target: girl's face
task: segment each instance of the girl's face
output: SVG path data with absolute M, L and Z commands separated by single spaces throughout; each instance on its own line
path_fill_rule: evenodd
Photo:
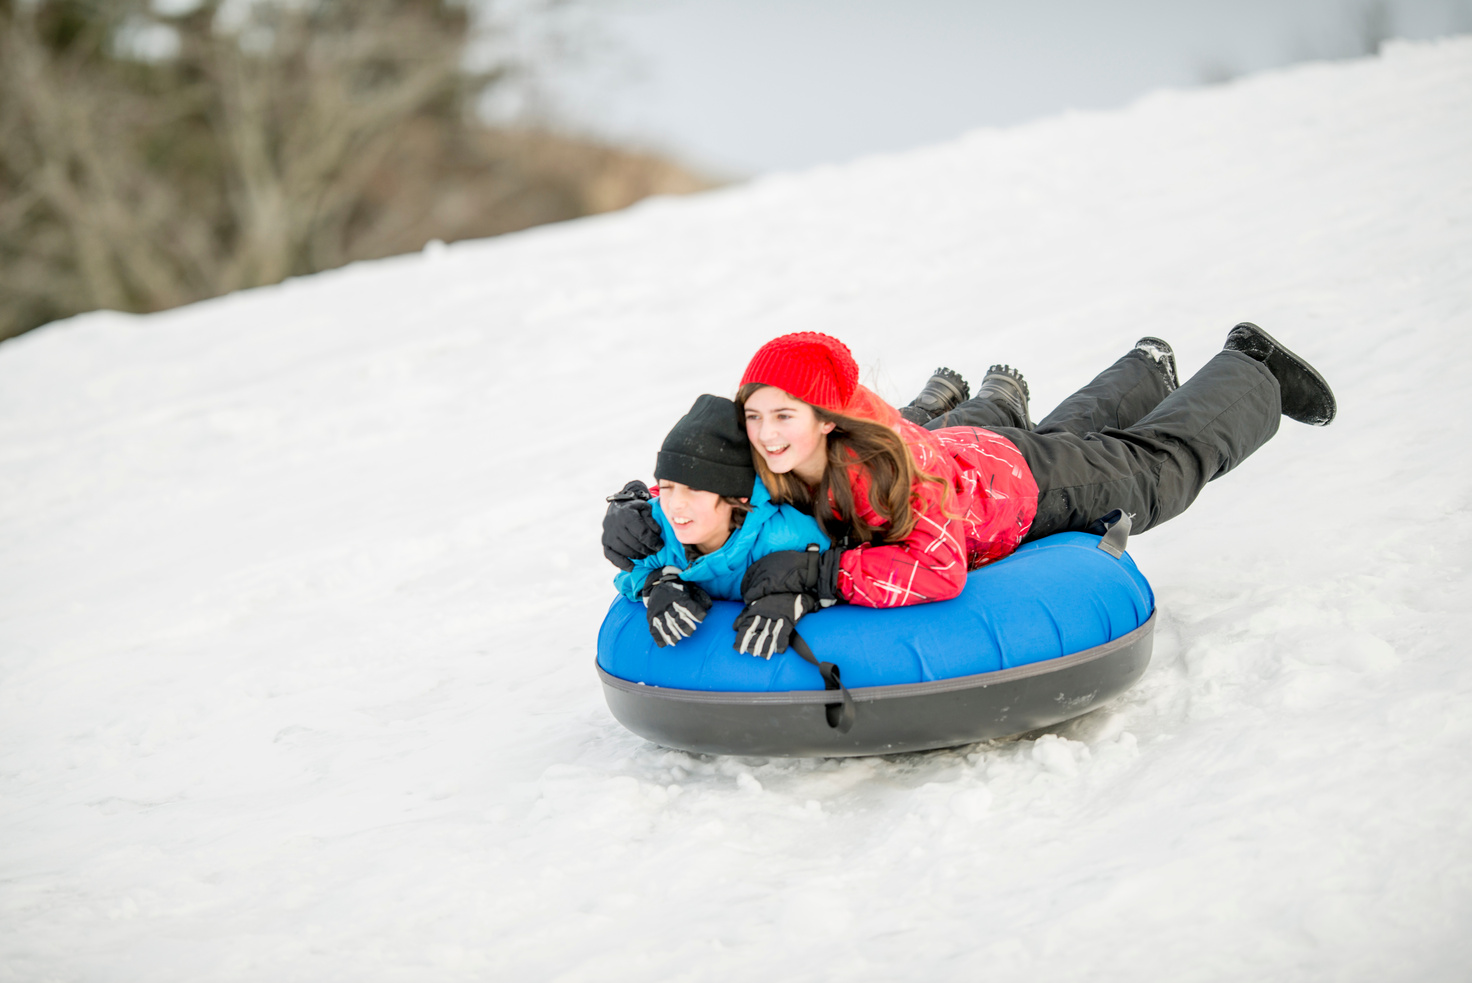
M 658 482 L 660 506 L 674 528 L 676 537 L 682 544 L 699 548 L 705 554 L 721 548 L 729 537 L 731 529 L 732 505 L 715 492 L 696 490 L 687 485 L 661 478 Z
M 745 402 L 744 411 L 748 437 L 771 471 L 778 474 L 792 472 L 810 485 L 815 485 L 822 479 L 827 459 L 827 436 L 836 426 L 830 422 L 820 422 L 811 406 L 776 387 L 765 386 L 752 394 Z

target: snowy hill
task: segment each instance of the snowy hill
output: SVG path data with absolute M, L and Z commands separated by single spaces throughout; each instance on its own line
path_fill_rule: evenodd
M 1065 116 L 927 149 L 325 274 L 145 318 L 90 314 L 0 346 L 0 980 L 1304 980 L 1465 979 L 1472 956 L 1472 664 L 1466 650 L 1472 519 L 1472 39 L 1390 46 L 1380 59 L 1301 67 L 1199 91 L 1156 94 L 1121 112 Z M 1240 319 L 1253 319 L 1313 360 L 1338 391 L 1341 418 L 1324 431 L 1293 424 L 1177 520 L 1130 543 L 1158 595 L 1161 621 L 1153 663 L 1139 686 L 1105 710 L 1040 735 L 928 754 L 860 760 L 709 759 L 657 749 L 626 732 L 607 714 L 592 666 L 596 629 L 612 593 L 597 541 L 603 494 L 650 470 L 662 435 L 700 392 L 729 393 L 758 344 L 786 330 L 823 329 L 848 341 L 879 391 L 903 402 L 941 362 L 977 378 L 992 361 L 1023 368 L 1039 415 L 1145 333 L 1171 340 L 1189 374 Z

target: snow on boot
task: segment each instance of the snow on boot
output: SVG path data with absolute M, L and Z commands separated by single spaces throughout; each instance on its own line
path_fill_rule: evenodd
M 987 398 L 1012 410 L 1019 421 L 1015 424 L 1019 428 L 1031 430 L 1033 426 L 1028 411 L 1029 388 L 1021 373 L 1007 365 L 991 365 L 978 389 L 975 398 Z
M 909 404 L 898 411 L 903 417 L 913 423 L 921 425 L 953 409 L 970 396 L 969 386 L 960 374 L 946 367 L 941 367 L 936 370 L 919 395 Z
M 1280 385 L 1282 414 L 1294 420 L 1316 426 L 1324 426 L 1331 422 L 1337 411 L 1336 399 L 1324 378 L 1310 365 L 1255 324 L 1243 321 L 1230 331 L 1224 345 L 1224 350 L 1239 351 L 1266 365 Z
M 1141 352 L 1154 363 L 1165 384 L 1167 394 L 1177 389 L 1179 385 L 1175 356 L 1170 345 L 1161 339 L 1151 336 L 1147 336 L 1140 339 L 1135 343 L 1134 350 Z

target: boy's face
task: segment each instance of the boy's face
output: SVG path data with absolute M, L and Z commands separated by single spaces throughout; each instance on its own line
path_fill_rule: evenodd
M 732 507 L 716 493 L 694 489 L 687 485 L 661 478 L 658 482 L 661 508 L 674 527 L 677 539 L 684 545 L 693 545 L 708 553 L 720 548 L 729 537 Z

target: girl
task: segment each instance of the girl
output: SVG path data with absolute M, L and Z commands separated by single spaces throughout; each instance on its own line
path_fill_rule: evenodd
M 658 497 L 653 500 L 643 482 L 631 482 L 614 498 L 614 509 L 630 509 L 644 513 L 658 538 L 651 555 L 619 564 L 628 568 L 615 577 L 615 585 L 629 600 L 645 600 L 651 634 L 661 648 L 691 636 L 710 609 L 712 598 L 739 599 L 741 578 L 753 560 L 778 550 L 829 549 L 831 542 L 813 518 L 788 505 L 776 505 L 756 476 L 751 449 L 737 407 L 731 400 L 703 394 L 667 436 L 655 461 Z
M 836 542 L 824 553 L 777 552 L 756 561 L 742 580 L 747 622 L 766 634 L 789 634 L 797 617 L 836 601 L 883 608 L 946 599 L 959 595 L 969 570 L 1009 554 L 1024 540 L 1094 526 L 1115 508 L 1133 514 L 1135 531 L 1143 531 L 1184 511 L 1208 481 L 1229 471 L 1276 433 L 1279 415 L 1322 426 L 1335 415 L 1335 397 L 1319 373 L 1255 325 L 1243 322 L 1230 332 L 1223 350 L 1186 384 L 1177 385 L 1173 352 L 1161 340 L 1147 337 L 1034 428 L 1027 424 L 1026 387 L 1015 373 L 993 371 L 982 394 L 919 428 L 858 383 L 857 364 L 844 344 L 823 334 L 801 333 L 779 337 L 758 350 L 743 376 L 738 396 L 760 474 L 776 501 L 809 508 Z

